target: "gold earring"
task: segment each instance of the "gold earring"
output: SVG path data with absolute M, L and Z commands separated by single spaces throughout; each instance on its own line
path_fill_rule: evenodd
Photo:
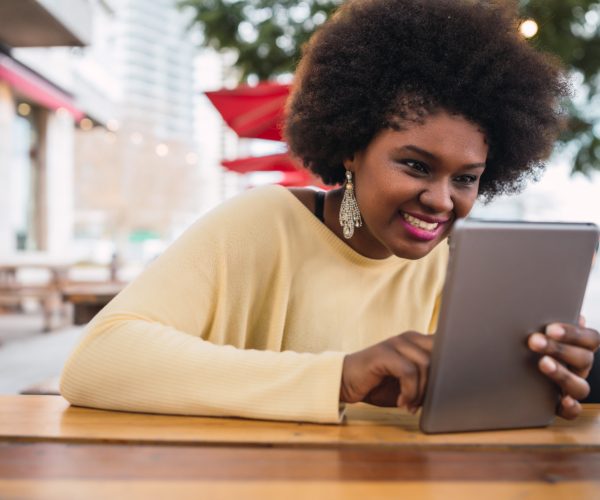
M 343 230 L 344 239 L 349 239 L 353 236 L 355 227 L 358 228 L 362 226 L 362 219 L 361 215 L 354 192 L 354 188 L 352 176 L 352 172 L 346 170 L 346 182 L 345 189 L 339 212 L 339 222 Z

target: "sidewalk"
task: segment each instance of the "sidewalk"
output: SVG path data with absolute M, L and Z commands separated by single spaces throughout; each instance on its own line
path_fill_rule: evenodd
M 17 314 L 0 315 L 0 394 L 15 394 L 27 387 L 38 383 L 60 374 L 63 365 L 81 334 L 83 327 L 69 327 L 49 333 L 41 333 L 43 322 L 42 316 L 38 314 L 17 315 Z

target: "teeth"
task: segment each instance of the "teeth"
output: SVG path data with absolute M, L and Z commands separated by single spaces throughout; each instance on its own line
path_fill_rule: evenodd
M 413 226 L 424 230 L 431 231 L 435 230 L 439 225 L 439 223 L 429 223 L 414 217 L 406 213 L 402 213 L 403 218 Z

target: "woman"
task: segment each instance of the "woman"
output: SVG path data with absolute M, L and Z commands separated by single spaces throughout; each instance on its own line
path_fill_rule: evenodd
M 64 368 L 61 393 L 73 404 L 118 410 L 328 422 L 340 421 L 339 403 L 362 401 L 417 410 L 423 399 L 431 349 L 436 322 L 448 251 L 444 241 L 456 219 L 467 216 L 478 196 L 485 198 L 517 190 L 525 179 L 538 172 L 561 125 L 558 101 L 569 89 L 557 65 L 528 46 L 518 35 L 514 19 L 504 10 L 487 3 L 452 0 L 351 0 L 312 38 L 299 69 L 289 107 L 286 135 L 292 152 L 327 183 L 344 185 L 323 195 L 304 189 L 289 191 L 276 185 L 254 190 L 228 202 L 200 220 L 93 320 L 86 336 Z M 600 341 L 599 332 L 577 325 L 553 325 L 529 338 L 530 349 L 540 354 L 539 369 L 561 387 L 563 394 L 558 414 L 574 419 L 582 409 L 577 401 L 590 391 L 584 379 Z

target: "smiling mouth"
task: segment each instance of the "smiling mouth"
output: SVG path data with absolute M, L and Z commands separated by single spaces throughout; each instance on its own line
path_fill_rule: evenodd
M 423 230 L 433 232 L 439 227 L 440 223 L 432 223 L 424 221 L 406 213 L 402 211 L 402 216 L 404 220 L 414 227 Z

